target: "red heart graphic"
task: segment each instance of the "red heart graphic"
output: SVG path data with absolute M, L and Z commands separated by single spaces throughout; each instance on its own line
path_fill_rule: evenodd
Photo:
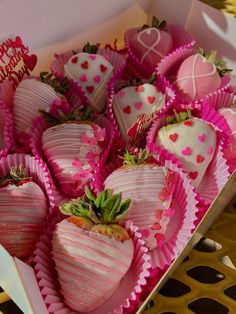
M 71 61 L 73 64 L 76 64 L 78 60 L 78 57 L 76 56 L 72 58 Z
M 155 100 L 155 97 L 153 96 L 148 96 L 147 99 L 150 104 L 153 104 Z
M 197 155 L 196 158 L 197 163 L 200 163 L 204 161 L 206 159 L 201 155 Z
M 188 126 L 192 126 L 193 125 L 193 121 L 191 120 L 186 120 L 185 122 L 184 120 L 184 125 Z
M 161 228 L 161 227 L 159 223 L 155 223 L 151 228 L 153 230 L 160 230 Z
M 130 114 L 131 112 L 131 108 L 128 104 L 128 106 L 126 106 L 123 110 L 126 114 Z
M 176 140 L 177 140 L 179 135 L 176 133 L 172 134 L 170 134 L 169 137 L 171 141 L 176 142 Z
M 94 90 L 94 86 L 86 86 L 86 90 L 90 93 L 92 93 Z
M 189 172 L 189 177 L 193 180 L 195 180 L 198 176 L 198 172 L 197 171 L 195 172 Z
M 30 55 L 31 56 L 27 55 L 24 55 L 23 58 L 25 64 L 27 68 L 31 71 L 34 69 L 37 62 L 37 56 L 34 54 Z
M 142 85 L 137 86 L 135 89 L 137 92 L 143 92 L 144 90 L 144 86 Z
M 88 69 L 88 62 L 86 61 L 84 61 L 81 65 L 82 68 L 84 69 Z
M 101 72 L 105 73 L 104 72 L 108 69 L 107 68 L 105 65 L 101 64 L 100 67 Z

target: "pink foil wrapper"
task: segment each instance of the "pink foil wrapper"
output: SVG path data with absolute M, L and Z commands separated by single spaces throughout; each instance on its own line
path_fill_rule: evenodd
M 122 56 L 116 52 L 108 49 L 103 49 L 99 48 L 97 53 L 101 55 L 105 53 L 110 57 L 109 62 L 112 64 L 113 68 L 113 73 L 110 79 L 110 80 L 122 78 L 121 77 L 125 68 L 126 62 L 126 61 L 123 56 Z M 64 70 L 64 66 L 69 60 L 73 55 L 73 51 L 69 51 L 59 55 L 55 53 L 55 58 L 51 64 L 51 70 L 55 76 L 62 80 L 63 79 L 65 78 Z M 78 94 L 80 98 L 82 103 L 85 105 L 89 105 L 89 100 L 82 88 L 80 84 L 70 79 L 69 82 L 70 80 L 71 89 Z M 80 52 L 83 50 L 79 49 L 76 49 L 76 51 Z M 68 100 L 71 101 L 71 97 L 69 97 Z
M 27 171 L 28 176 L 32 177 L 32 180 L 40 186 L 48 200 L 49 208 L 49 214 L 55 205 L 55 199 L 53 191 L 51 187 L 51 181 L 49 172 L 45 164 L 43 164 L 34 157 L 24 154 L 8 154 L 7 156 L 0 159 L 0 177 L 3 177 L 9 173 L 12 167 L 16 167 L 17 166 L 22 165 Z
M 13 126 L 12 122 L 13 122 L 12 118 L 12 114 L 11 114 L 9 109 L 4 103 L 0 101 L 0 138 L 1 136 L 0 143 L 0 157 L 5 156 L 6 156 L 13 144 Z
M 214 126 L 217 136 L 217 146 L 215 154 L 207 169 L 202 181 L 196 190 L 199 194 L 204 206 L 210 205 L 226 183 L 230 175 L 228 167 L 225 160 L 223 156 L 223 151 L 229 143 L 230 130 L 225 120 L 214 108 L 210 106 L 205 102 L 201 104 L 180 105 L 175 107 L 181 109 L 196 109 L 200 110 L 197 116 L 203 120 L 209 122 Z M 157 150 L 158 147 L 155 143 L 159 129 L 166 125 L 166 117 L 164 114 L 159 120 L 154 122 L 148 134 L 147 139 L 147 146 L 150 147 L 154 146 Z
M 128 271 L 121 281 L 119 286 L 111 298 L 97 309 L 93 311 L 93 314 L 105 314 L 103 313 L 122 314 L 134 313 L 137 309 L 142 291 L 147 283 L 147 279 L 150 275 L 149 270 L 151 266 L 149 262 L 151 257 L 147 254 L 147 249 L 144 245 L 137 227 L 133 226 L 132 222 L 128 222 L 125 226 L 127 229 L 134 242 L 134 257 L 131 265 Z M 34 253 L 34 268 L 41 293 L 48 310 L 49 314 L 76 313 L 66 306 L 63 301 L 63 297 L 60 293 L 60 287 L 58 281 L 54 263 L 51 257 L 51 252 L 52 246 L 51 244 L 52 234 L 56 224 L 63 219 L 60 217 L 55 217 L 48 226 L 37 245 L 37 247 Z
M 108 86 L 107 110 L 107 115 L 115 131 L 115 141 L 118 147 L 125 147 L 126 145 L 125 141 L 122 136 L 120 130 L 117 120 L 115 116 L 113 108 L 113 104 L 115 92 L 115 87 L 117 83 L 117 81 L 111 81 Z M 166 96 L 165 103 L 165 104 L 156 115 L 157 116 L 153 119 L 158 119 L 161 115 L 165 114 L 176 100 L 176 96 L 169 82 L 167 81 L 163 82 L 165 81 L 160 77 L 158 77 L 153 85 L 157 87 L 160 91 L 162 94 Z
M 171 264 L 171 263 L 184 248 L 194 229 L 194 221 L 197 219 L 196 214 L 198 210 L 197 205 L 199 197 L 187 176 L 182 166 L 176 158 L 167 151 L 154 145 L 150 145 L 150 151 L 156 154 L 153 158 L 157 159 L 157 164 L 167 168 L 177 173 L 176 181 L 172 199 L 171 208 L 175 209 L 171 217 L 165 234 L 165 238 L 161 247 L 150 251 L 151 258 L 152 270 L 163 269 Z M 104 189 L 104 181 L 114 170 L 121 166 L 123 162 L 120 158 L 114 162 L 109 164 L 100 171 L 95 173 L 92 183 L 92 186 L 97 193 Z
M 172 37 L 173 41 L 173 47 L 172 52 L 176 50 L 176 49 L 183 48 L 187 49 L 193 47 L 195 43 L 195 41 L 192 35 L 188 32 L 182 26 L 178 25 L 174 25 L 170 24 L 171 25 L 167 25 L 167 29 L 170 33 Z M 153 73 L 153 69 L 150 69 L 145 66 L 146 65 L 140 64 L 140 60 L 135 56 L 135 52 L 131 50 L 129 43 L 130 39 L 132 36 L 139 28 L 129 29 L 125 34 L 125 38 L 124 38 L 130 61 L 134 64 L 134 65 L 143 75 L 147 77 L 151 75 Z
M 47 163 L 47 160 L 42 150 L 42 137 L 43 133 L 49 126 L 45 121 L 43 117 L 38 117 L 33 121 L 32 128 L 32 132 L 30 140 L 30 145 L 32 152 L 36 159 L 43 163 Z M 105 150 L 102 152 L 101 157 L 96 167 L 97 171 L 103 166 L 105 165 L 107 159 L 111 149 L 114 139 L 115 133 L 111 124 L 108 119 L 102 116 L 97 116 L 94 122 L 98 124 L 101 127 L 106 129 L 106 133 L 107 143 Z M 66 195 L 73 197 L 84 194 L 84 189 L 77 191 L 68 190 L 68 188 L 66 185 L 60 186 L 58 190 L 53 183 L 53 187 L 57 196 L 56 199 L 56 204 L 61 203 L 61 199 L 62 195 L 59 191 L 60 189 Z
M 168 80 L 168 77 L 173 77 L 176 73 L 179 67 L 184 60 L 190 56 L 195 54 L 198 51 L 194 48 L 188 49 L 181 47 L 180 48 L 170 54 L 162 59 L 160 63 L 158 65 L 156 70 L 157 74 L 163 77 L 164 81 Z M 231 79 L 229 75 L 224 75 L 221 79 L 221 84 L 220 88 L 216 91 L 214 92 L 220 93 L 229 90 L 231 90 L 232 86 Z M 189 102 L 184 98 L 185 97 L 180 95 L 173 84 L 172 83 L 172 87 L 178 97 L 179 100 L 183 102 Z M 201 99 L 200 99 L 195 102 L 197 102 L 201 101 Z M 207 96 L 205 94 L 204 98 Z

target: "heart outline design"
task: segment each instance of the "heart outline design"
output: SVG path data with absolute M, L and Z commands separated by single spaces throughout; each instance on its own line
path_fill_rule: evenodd
M 152 28 L 151 32 L 155 32 L 157 36 L 156 39 L 156 40 L 153 44 L 149 46 L 145 44 L 141 37 L 142 37 L 143 34 L 150 32 L 150 30 L 144 29 L 143 31 L 139 32 L 137 36 L 137 40 L 143 47 L 147 49 L 143 55 L 140 61 L 141 65 L 142 64 L 144 60 L 148 55 L 151 51 L 153 52 L 160 57 L 163 58 L 163 56 L 159 51 L 155 49 L 155 46 L 159 43 L 161 39 L 161 35 L 160 31 L 156 28 Z

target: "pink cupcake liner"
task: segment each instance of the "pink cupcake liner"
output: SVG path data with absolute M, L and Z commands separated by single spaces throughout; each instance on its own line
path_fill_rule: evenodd
M 177 173 L 178 175 L 176 179 L 173 195 L 171 207 L 175 209 L 173 215 L 170 219 L 165 235 L 165 239 L 161 248 L 155 249 L 149 252 L 151 258 L 152 270 L 157 268 L 162 269 L 171 264 L 171 263 L 184 248 L 195 227 L 194 222 L 197 219 L 196 214 L 198 210 L 196 205 L 199 201 L 199 197 L 187 176 L 182 166 L 176 158 L 167 151 L 154 145 L 149 145 L 150 152 L 154 152 L 155 154 L 156 163 Z M 112 172 L 122 165 L 122 160 L 117 158 L 116 162 L 109 164 L 100 171 L 95 173 L 93 180 L 91 184 L 97 194 L 104 189 L 104 181 Z
M 45 164 L 43 164 L 38 160 L 34 157 L 24 154 L 15 154 L 8 154 L 7 156 L 0 159 L 0 177 L 4 177 L 7 173 L 8 174 L 12 167 L 15 167 L 21 165 L 27 170 L 29 176 L 32 177 L 32 180 L 39 185 L 44 192 L 48 200 L 49 208 L 49 213 L 51 213 L 53 208 L 55 205 L 55 199 L 53 191 L 51 187 L 51 180 L 49 172 Z
M 144 245 L 137 227 L 133 226 L 132 222 L 127 222 L 125 226 L 129 231 L 130 236 L 133 238 L 134 244 L 134 258 L 130 268 L 121 281 L 119 286 L 111 298 L 97 309 L 93 311 L 93 314 L 102 314 L 106 313 L 121 314 L 127 314 L 133 312 L 137 309 L 142 291 L 147 283 L 147 279 L 149 276 L 150 262 L 149 264 L 150 257 L 147 253 L 147 249 Z M 60 217 L 55 217 L 49 224 L 37 245 L 37 247 L 34 253 L 34 258 L 33 262 L 37 280 L 45 303 L 50 314 L 74 313 L 63 301 L 63 297 L 60 293 L 60 286 L 58 282 L 54 264 L 51 255 L 52 246 L 51 244 L 52 234 L 56 224 L 63 219 Z
M 234 95 L 233 93 L 219 92 L 214 92 L 203 98 L 203 101 L 207 102 L 209 106 L 210 106 L 218 110 L 222 108 L 231 108 L 233 105 Z
M 191 104 L 191 109 L 200 109 L 200 112 L 196 116 L 210 123 L 214 126 L 217 136 L 217 148 L 214 157 L 209 165 L 202 181 L 202 182 L 197 189 L 197 191 L 204 206 L 210 205 L 222 188 L 226 183 L 229 177 L 229 170 L 224 157 L 223 156 L 223 152 L 229 141 L 230 130 L 224 118 L 213 108 L 208 106 L 209 105 L 205 102 L 201 104 Z M 149 148 L 153 146 L 157 149 L 159 148 L 155 143 L 156 137 L 160 128 L 166 125 L 166 117 L 164 114 L 159 120 L 154 122 L 148 134 L 147 139 L 147 145 Z M 179 108 L 187 109 L 188 105 L 179 105 Z M 206 193 L 205 191 L 209 191 Z
M 177 71 L 182 62 L 187 58 L 197 52 L 197 49 L 192 48 L 188 49 L 181 47 L 175 51 L 164 57 L 158 65 L 156 69 L 157 74 L 159 74 L 162 78 L 163 76 L 164 81 L 169 80 L 169 77 L 173 76 Z M 214 92 L 220 93 L 226 91 L 231 90 L 232 86 L 232 84 L 231 79 L 229 75 L 224 75 L 221 79 L 221 84 L 220 88 L 216 91 Z M 180 95 L 173 84 L 171 83 L 172 87 L 176 94 L 178 99 L 183 102 L 188 102 L 185 98 Z M 200 99 L 195 102 L 198 102 L 205 98 L 208 95 L 206 95 L 201 99 Z
M 113 74 L 110 79 L 110 81 L 114 79 L 119 79 L 122 75 L 125 68 L 126 62 L 126 61 L 123 56 L 122 56 L 116 52 L 108 49 L 103 49 L 99 48 L 97 53 L 102 55 L 105 52 L 110 58 L 110 62 L 113 66 Z M 52 63 L 51 66 L 51 70 L 55 76 L 62 80 L 63 79 L 65 78 L 64 70 L 64 66 L 69 60 L 73 55 L 73 51 L 69 51 L 59 55 L 55 53 L 55 58 Z M 90 103 L 88 98 L 79 83 L 74 81 L 75 80 L 69 80 L 71 88 L 71 89 L 78 94 L 80 98 L 82 103 L 85 105 L 89 105 Z M 80 52 L 83 50 L 79 49 L 76 49 L 76 51 Z
M 3 142 L 4 146 L 0 151 L 0 157 L 6 156 L 13 144 L 13 126 L 12 114 L 11 114 L 9 109 L 4 103 L 0 101 L 0 115 L 1 123 L 0 121 L 2 135 L 1 135 L 3 138 Z
M 117 83 L 117 81 L 111 81 L 108 87 L 107 109 L 107 115 L 115 131 L 115 140 L 117 144 L 118 147 L 122 148 L 126 146 L 126 144 L 121 134 L 120 129 L 113 110 L 113 102 L 115 94 L 115 87 Z M 171 86 L 168 81 L 164 82 L 162 78 L 158 76 L 154 84 L 160 91 L 160 92 L 166 96 L 165 103 L 164 107 L 160 109 L 160 110 L 156 115 L 154 119 L 156 120 L 157 119 L 161 116 L 166 113 L 175 101 L 176 100 L 176 96 Z M 141 139 L 140 144 L 142 141 Z
M 167 28 L 171 35 L 173 40 L 173 48 L 172 52 L 176 50 L 176 49 L 183 48 L 187 49 L 192 47 L 195 45 L 195 41 L 192 35 L 184 29 L 184 27 L 176 25 L 171 25 L 171 24 L 167 26 Z M 129 41 L 132 36 L 137 30 L 138 28 L 128 30 L 125 34 L 125 38 L 124 39 L 126 48 L 127 48 L 128 53 L 130 61 L 134 64 L 134 65 L 143 75 L 147 77 L 151 75 L 153 71 L 150 71 L 150 69 L 140 63 L 140 60 L 136 57 L 134 52 L 132 50 L 129 45 Z
M 36 159 L 43 163 L 47 164 L 47 160 L 42 150 L 42 137 L 43 133 L 49 126 L 45 121 L 44 117 L 38 117 L 33 121 L 32 126 L 32 132 L 29 144 L 31 148 L 32 152 Z M 107 145 L 101 156 L 101 158 L 97 164 L 96 168 L 98 172 L 100 168 L 104 166 L 108 157 L 115 137 L 115 133 L 111 124 L 108 119 L 102 116 L 98 115 L 94 122 L 98 124 L 101 127 L 106 129 L 107 139 Z M 66 195 L 71 196 L 75 196 L 82 195 L 84 192 L 83 188 L 80 192 L 76 192 L 68 190 L 68 186 L 56 187 L 53 183 L 53 188 L 57 196 L 56 199 L 56 204 L 60 203 L 63 198 L 60 192 L 61 190 Z M 53 173 L 52 169 L 48 166 L 52 173 Z

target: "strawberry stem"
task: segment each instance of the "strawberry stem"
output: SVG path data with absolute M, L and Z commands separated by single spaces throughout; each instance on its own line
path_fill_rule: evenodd
M 203 56 L 206 60 L 212 63 L 216 66 L 217 71 L 220 77 L 223 77 L 225 74 L 230 72 L 234 70 L 230 69 L 226 68 L 226 62 L 223 60 L 217 60 L 216 58 L 217 52 L 214 50 L 213 50 L 208 53 L 205 52 L 203 48 L 199 48 L 198 51 L 199 54 Z
M 87 43 L 83 48 L 82 52 L 88 53 L 91 54 L 96 54 L 98 50 L 98 46 L 96 45 L 91 45 L 88 41 Z
M 0 187 L 7 186 L 5 185 L 12 184 L 19 185 L 24 182 L 28 182 L 32 180 L 32 178 L 27 176 L 26 168 L 25 170 L 22 165 L 18 165 L 20 166 L 12 167 L 9 174 L 1 178 L 0 179 Z
M 66 114 L 61 110 L 59 108 L 57 111 L 57 116 L 53 115 L 50 113 L 40 109 L 39 112 L 43 114 L 47 119 L 46 121 L 55 125 L 60 124 L 71 121 L 79 122 L 86 121 L 91 121 L 93 120 L 92 113 L 92 108 L 90 107 L 88 107 L 85 112 L 82 112 L 81 109 L 77 108 L 78 109 L 73 109 L 70 113 Z
M 167 24 L 165 20 L 159 21 L 159 19 L 158 19 L 154 16 L 153 15 L 152 20 L 151 26 L 147 24 L 144 24 L 141 29 L 140 31 L 141 31 L 148 28 L 156 28 L 160 30 L 166 30 Z
M 139 165 L 143 165 L 147 163 L 149 158 L 153 156 L 154 154 L 155 153 L 150 153 L 145 149 L 139 149 L 137 153 L 132 153 L 132 154 L 127 150 L 125 151 L 124 156 L 118 156 L 124 160 L 123 165 L 126 166 Z
M 41 72 L 40 75 L 40 80 L 44 83 L 52 87 L 57 93 L 64 94 L 67 92 L 70 86 L 68 79 L 66 78 L 61 81 L 57 78 L 53 77 L 53 73 L 45 72 Z

